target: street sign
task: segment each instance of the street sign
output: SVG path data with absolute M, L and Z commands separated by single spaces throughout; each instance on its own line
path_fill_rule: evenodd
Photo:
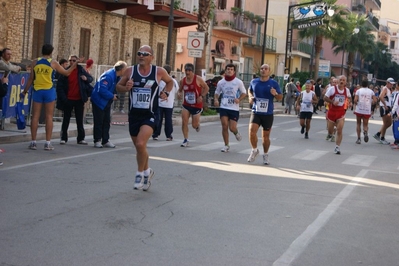
M 191 57 L 201 58 L 202 56 L 202 50 L 188 50 L 188 56 Z
M 330 60 L 319 60 L 319 66 L 318 73 L 318 77 L 322 78 L 326 78 L 330 77 Z
M 307 28 L 312 27 L 323 25 L 323 21 L 321 20 L 314 20 L 316 21 L 312 21 L 308 22 L 295 25 L 298 29 L 303 29 Z
M 193 50 L 201 50 L 201 52 L 204 48 L 205 34 L 205 32 L 188 31 L 188 39 L 187 48 Z

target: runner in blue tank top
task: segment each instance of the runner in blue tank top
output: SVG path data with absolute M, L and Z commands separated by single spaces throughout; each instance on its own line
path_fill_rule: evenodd
M 270 69 L 269 65 L 265 64 L 260 67 L 260 78 L 256 78 L 251 81 L 248 91 L 249 98 L 249 102 L 252 106 L 252 113 L 250 118 L 249 131 L 250 132 L 249 139 L 252 149 L 251 153 L 247 161 L 249 162 L 253 162 L 259 153 L 257 146 L 258 139 L 257 134 L 259 128 L 262 124 L 263 129 L 262 134 L 262 143 L 264 152 L 263 159 L 263 164 L 269 165 L 268 152 L 270 145 L 270 134 L 274 118 L 273 114 L 274 108 L 274 97 L 279 101 L 282 100 L 282 96 L 283 96 L 278 83 L 270 78 Z

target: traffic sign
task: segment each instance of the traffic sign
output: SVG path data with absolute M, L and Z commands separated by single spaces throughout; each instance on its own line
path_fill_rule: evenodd
M 190 50 L 202 50 L 204 49 L 205 33 L 205 32 L 188 31 L 188 39 L 187 48 Z
M 188 50 L 188 56 L 190 57 L 201 58 L 202 56 L 202 50 Z

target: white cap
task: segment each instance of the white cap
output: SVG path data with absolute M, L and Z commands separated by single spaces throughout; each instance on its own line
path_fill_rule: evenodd
M 388 78 L 387 81 L 388 82 L 392 84 L 395 84 L 396 83 L 394 79 L 392 78 Z

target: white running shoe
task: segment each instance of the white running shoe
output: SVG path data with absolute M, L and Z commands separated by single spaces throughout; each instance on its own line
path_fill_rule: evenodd
M 94 145 L 95 148 L 103 148 L 103 144 L 102 146 L 101 142 L 95 142 Z
M 242 137 L 240 133 L 238 131 L 235 135 L 237 141 L 241 141 L 242 139 Z
M 108 142 L 103 145 L 103 147 L 108 148 L 115 148 L 116 146 L 112 143 L 108 141 Z
M 151 180 L 154 174 L 154 172 L 150 167 L 150 172 L 149 176 L 144 176 L 143 189 L 143 191 L 148 191 L 151 185 Z
M 256 150 L 252 150 L 250 155 L 247 160 L 249 162 L 253 162 L 258 155 L 259 154 L 259 150 L 257 148 Z
M 263 157 L 263 164 L 265 165 L 269 165 L 270 163 L 268 158 L 268 154 L 264 154 Z
M 187 139 L 186 138 L 180 146 L 183 147 L 188 147 L 189 145 L 189 140 Z
M 341 153 L 339 147 L 335 147 L 334 153 L 340 155 Z
M 197 129 L 196 127 L 196 132 L 200 132 L 200 125 L 198 125 Z
M 143 176 L 139 175 L 136 175 L 135 179 L 134 188 L 135 190 L 142 189 L 143 187 L 143 178 L 144 180 Z
M 227 145 L 225 146 L 221 149 L 221 152 L 228 152 L 230 147 Z

